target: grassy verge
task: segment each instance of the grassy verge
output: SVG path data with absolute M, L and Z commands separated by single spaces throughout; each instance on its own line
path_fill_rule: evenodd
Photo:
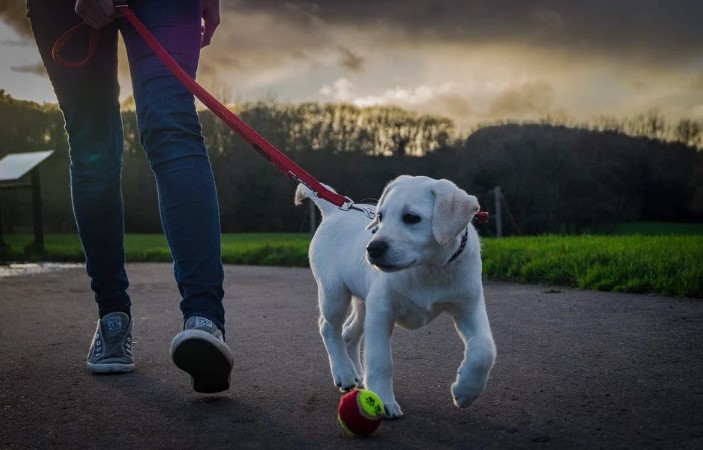
M 551 236 L 508 238 L 499 240 L 484 239 L 484 273 L 491 278 L 534 283 L 539 282 L 578 287 L 584 289 L 623 292 L 656 292 L 674 296 L 703 297 L 703 236 L 577 236 L 573 237 Z
M 310 239 L 308 234 L 284 233 L 244 233 L 240 234 L 222 234 L 222 258 L 225 264 L 271 265 L 304 267 L 308 265 L 307 250 Z M 41 253 L 33 251 L 32 246 L 33 238 L 31 234 L 12 234 L 5 237 L 5 242 L 9 245 L 0 261 L 39 261 L 82 262 L 84 258 L 77 234 L 49 234 L 45 236 L 45 252 Z M 125 239 L 125 251 L 127 262 L 171 262 L 172 258 L 165 237 L 160 234 L 128 234 Z
M 222 240 L 222 257 L 224 264 L 269 265 L 296 267 L 308 267 L 308 247 L 311 237 L 307 234 L 281 234 L 255 233 L 253 234 L 224 234 Z
M 584 289 L 623 292 L 655 292 L 669 295 L 703 298 L 703 235 L 686 235 L 656 236 L 631 235 L 627 236 L 544 236 L 483 240 L 484 272 L 488 278 L 534 283 L 544 283 L 578 287 Z M 305 234 L 224 234 L 222 240 L 222 259 L 227 264 L 268 265 L 306 267 L 309 236 Z M 46 253 L 40 254 L 31 251 L 31 235 L 17 235 L 5 236 L 10 248 L 4 260 L 81 262 L 84 258 L 76 235 L 51 234 L 46 236 Z M 127 235 L 125 247 L 128 261 L 170 262 L 172 258 L 162 235 Z

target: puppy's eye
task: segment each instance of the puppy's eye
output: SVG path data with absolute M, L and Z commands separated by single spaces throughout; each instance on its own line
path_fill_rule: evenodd
M 403 215 L 402 219 L 405 224 L 415 224 L 421 221 L 421 217 L 415 214 L 409 213 L 407 213 Z
M 383 214 L 379 212 L 378 214 L 377 212 L 377 218 L 379 223 L 381 222 L 383 218 Z

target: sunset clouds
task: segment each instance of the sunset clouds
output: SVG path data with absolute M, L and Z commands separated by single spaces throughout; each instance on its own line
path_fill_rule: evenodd
M 552 113 L 582 119 L 606 115 L 625 117 L 656 109 L 671 119 L 703 117 L 703 2 L 696 0 L 659 1 L 649 0 L 590 1 L 446 0 L 376 0 L 332 1 L 222 0 L 222 21 L 211 46 L 203 52 L 199 74 L 201 82 L 234 102 L 271 98 L 285 102 L 342 101 L 360 105 L 392 104 L 422 112 L 446 115 L 463 127 L 494 120 L 517 119 L 538 119 Z M 50 88 L 22 88 L 48 83 L 36 69 L 38 56 L 32 46 L 16 44 L 27 40 L 27 29 L 15 1 L 1 2 L 4 26 L 0 26 L 1 87 L 12 94 L 44 92 L 44 101 L 53 101 Z M 123 93 L 130 94 L 128 79 L 123 80 Z

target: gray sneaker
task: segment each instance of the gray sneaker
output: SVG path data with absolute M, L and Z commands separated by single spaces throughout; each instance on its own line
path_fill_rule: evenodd
M 229 349 L 224 342 L 223 334 L 211 320 L 203 317 L 193 316 L 186 320 L 183 331 L 176 335 L 171 344 L 170 352 L 172 360 L 178 368 L 188 373 L 191 377 L 193 388 L 196 392 L 205 393 L 212 393 L 221 392 L 230 388 L 230 375 L 233 365 L 233 358 Z
M 87 357 L 87 370 L 96 373 L 125 373 L 134 371 L 134 361 L 131 348 L 133 324 L 131 318 L 126 314 L 119 311 L 105 315 L 97 324 L 97 328 Z

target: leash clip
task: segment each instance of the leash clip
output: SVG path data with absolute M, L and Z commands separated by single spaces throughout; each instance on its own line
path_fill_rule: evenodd
M 366 207 L 361 207 L 355 206 L 354 202 L 349 197 L 345 197 L 345 203 L 338 208 L 344 211 L 354 210 L 359 211 L 365 214 L 368 219 L 372 220 L 375 218 L 375 212 L 370 209 L 372 208 Z

